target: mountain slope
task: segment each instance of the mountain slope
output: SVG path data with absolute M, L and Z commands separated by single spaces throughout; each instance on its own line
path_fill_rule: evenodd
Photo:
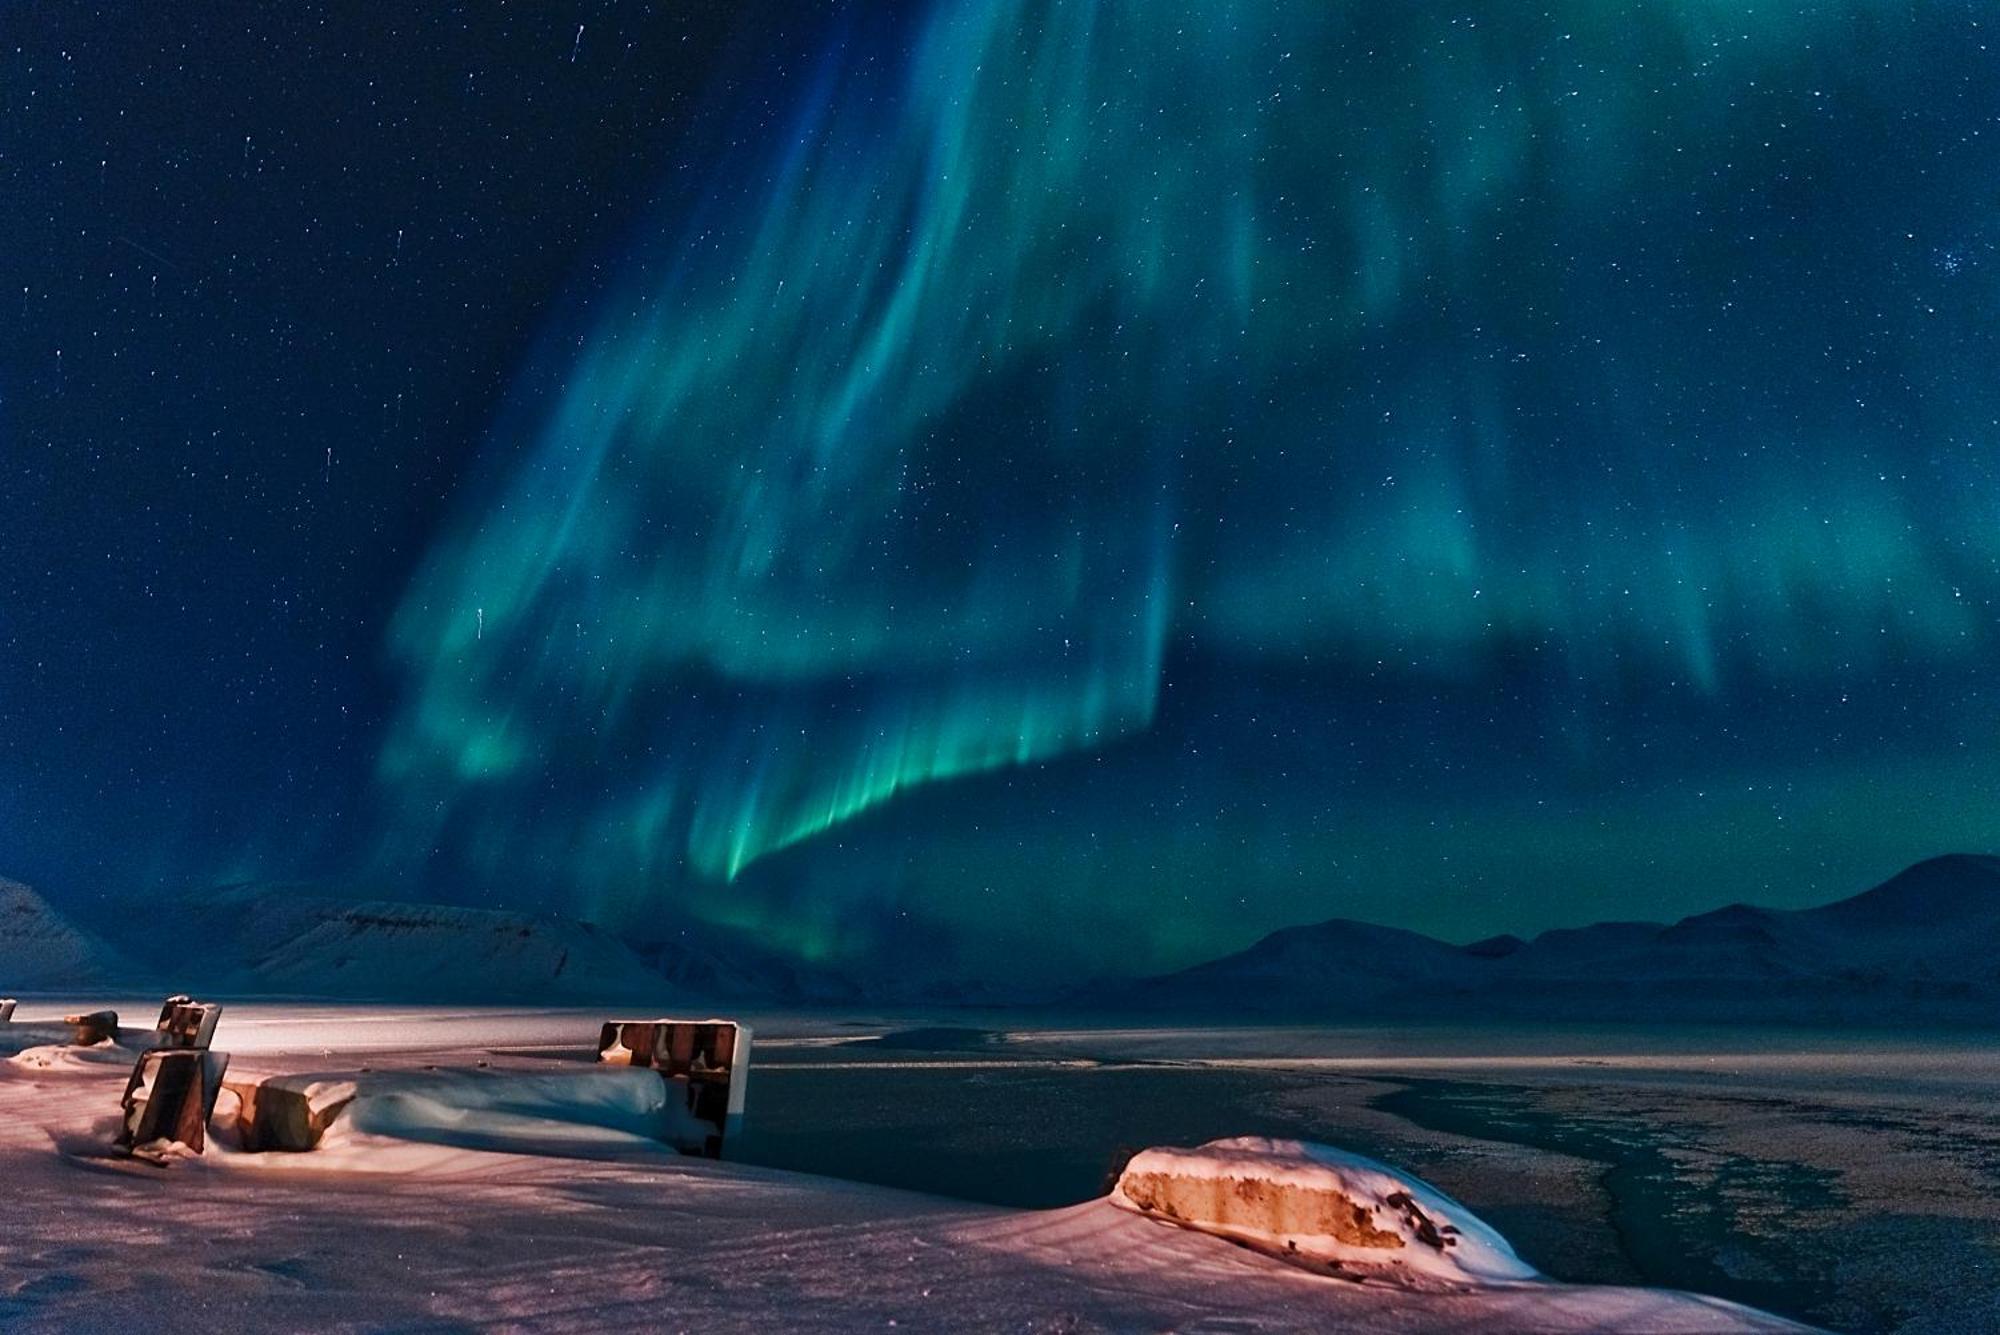
M 1175 973 L 1129 984 L 1129 999 L 1140 1004 L 1194 1004 L 1227 1008 L 1244 997 L 1311 996 L 1320 1004 L 1335 1009 L 1367 1009 L 1406 991 L 1452 985 L 1463 964 L 1464 950 L 1413 932 L 1337 918 L 1320 924 L 1280 929 L 1244 951 Z M 1096 996 L 1099 1001 L 1119 1001 L 1118 985 Z
M 634 941 L 590 923 L 554 915 L 352 896 L 309 884 L 247 883 L 144 898 L 103 916 L 112 945 L 68 923 L 25 887 L 0 879 L 0 993 L 132 983 L 213 994 L 500 1005 L 629 1003 L 650 1008 L 752 1002 L 793 1005 L 854 1000 L 858 990 L 843 977 L 795 964 L 749 940 L 689 923 L 653 940 Z
M 0 877 L 0 996 L 17 992 L 88 986 L 132 979 L 129 964 L 101 940 L 69 923 L 27 886 Z
M 154 938 L 162 971 L 204 990 L 228 993 L 500 1004 L 670 1000 L 680 993 L 617 938 L 588 923 L 562 918 L 455 906 L 341 898 L 302 887 L 251 885 L 220 888 L 189 897 Z

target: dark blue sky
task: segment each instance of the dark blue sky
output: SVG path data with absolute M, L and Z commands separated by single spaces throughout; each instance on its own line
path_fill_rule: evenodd
M 1229 948 L 1275 926 L 1339 913 L 1465 938 L 1604 916 L 1667 916 L 1737 899 L 1803 904 L 1854 891 L 1926 854 L 1995 845 L 2000 733 L 1989 684 L 1999 648 L 2000 67 L 1979 5 L 1858 1 L 1752 8 L 1720 0 L 1300 6 L 1275 0 L 974 0 L 960 5 L 185 9 L 9 8 L 0 30 L 0 392 L 0 867 L 71 901 L 226 878 L 324 876 L 400 893 L 558 907 L 625 924 L 693 918 L 820 961 L 975 972 L 1154 967 Z
M 482 6 L 94 7 L 10 5 L 0 20 L 0 260 L 7 318 L 0 322 L 0 457 L 8 512 L 0 530 L 0 857 L 8 871 L 73 895 L 281 866 L 338 871 L 354 856 L 357 817 L 389 691 L 380 650 L 389 609 L 555 301 L 670 180 L 710 72 L 739 27 L 720 7 Z

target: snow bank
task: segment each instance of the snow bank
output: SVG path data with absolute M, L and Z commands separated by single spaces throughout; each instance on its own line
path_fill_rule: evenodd
M 1458 1203 L 1427 1184 L 1364 1157 L 1310 1142 L 1247 1137 L 1214 1141 L 1194 1149 L 1158 1148 L 1142 1152 L 1127 1163 L 1112 1194 L 1113 1203 L 1145 1215 L 1243 1242 L 1288 1258 L 1321 1262 L 1337 1270 L 1413 1284 L 1475 1285 L 1531 1281 L 1539 1274 L 1519 1259 L 1504 1238 Z
M 61 1042 L 47 1042 L 23 1048 L 7 1059 L 12 1065 L 34 1070 L 100 1071 L 107 1066 L 129 1068 L 136 1056 L 133 1050 L 122 1048 L 107 1042 L 89 1047 L 81 1047 Z
M 630 1148 L 635 1140 L 653 1146 L 706 1133 L 670 1095 L 670 1086 L 651 1070 L 628 1068 L 545 1076 L 506 1072 L 460 1072 L 398 1077 L 392 1084 L 360 1086 L 343 1120 L 351 1129 L 375 1135 L 529 1153 L 560 1153 L 592 1146 Z
M 489 1070 L 391 1071 L 275 1076 L 251 1090 L 261 1118 L 283 1119 L 284 1133 L 269 1132 L 271 1147 L 359 1150 L 365 1144 L 383 1140 L 412 1141 L 463 1148 L 558 1156 L 627 1151 L 667 1153 L 671 1144 L 697 1137 L 711 1128 L 695 1123 L 658 1074 L 642 1068 L 595 1068 L 547 1074 Z

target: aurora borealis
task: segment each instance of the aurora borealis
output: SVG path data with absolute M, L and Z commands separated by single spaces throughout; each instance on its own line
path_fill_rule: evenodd
M 1272 711 L 1287 768 L 1233 738 L 1228 770 L 1185 782 L 1275 810 L 1253 844 L 1306 819 L 1329 851 L 1365 811 L 1342 754 L 1373 712 L 1343 677 L 1449 709 L 1532 682 L 1552 699 L 1499 706 L 1542 716 L 1483 727 L 1513 769 L 1575 771 L 1579 746 L 1619 754 L 1653 714 L 1712 714 L 1726 739 L 1752 727 L 1731 704 L 1910 673 L 1970 674 L 1996 647 L 1992 352 L 1995 155 L 1967 126 L 2000 133 L 1994 71 L 1963 8 L 1876 4 L 1570 3 L 1533 16 L 1446 6 L 990 1 L 937 7 L 900 36 L 838 34 L 780 130 L 717 170 L 715 192 L 692 218 L 666 217 L 592 315 L 504 480 L 441 545 L 398 617 L 392 639 L 416 686 L 383 759 L 388 782 L 442 800 L 436 834 L 490 875 L 527 861 L 590 898 L 676 903 L 747 923 L 780 916 L 832 837 L 927 861 L 931 832 L 871 819 L 926 785 L 958 779 L 942 838 L 972 841 L 991 776 L 1054 793 L 1039 915 L 1109 871 L 1068 832 L 1159 777 L 1131 740 L 1161 725 L 1165 689 L 1216 697 L 1275 673 L 1311 683 Z M 949 923 L 961 877 L 992 856 L 1028 863 L 1043 835 L 1024 824 L 923 887 L 920 911 Z M 1606 740 L 1565 737 L 1564 718 L 1607 692 Z M 1161 912 L 1142 875 L 1123 871 L 1118 913 Z M 1772 766 L 1824 743 L 1778 717 Z M 1448 786 L 1481 790 L 1479 741 Z M 1165 809 L 1119 813 L 1139 830 L 1176 823 Z M 1191 899 L 1237 894 L 1166 877 Z
M 1294 921 L 1352 915 L 1464 938 L 1594 918 L 1672 915 L 1736 899 L 1817 903 L 1935 852 L 1992 848 L 2000 801 L 1991 677 L 1999 647 L 2000 54 L 1981 6 L 1941 1 L 1555 0 L 1542 6 L 1273 0 L 964 0 L 767 14 L 644 182 L 609 248 L 553 303 L 383 627 L 389 682 L 355 766 L 368 788 L 334 845 L 373 876 L 448 894 L 544 904 L 618 923 L 689 916 L 812 959 L 989 975 L 1180 964 Z

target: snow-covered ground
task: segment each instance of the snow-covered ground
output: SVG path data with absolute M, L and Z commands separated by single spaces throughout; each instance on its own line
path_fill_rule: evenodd
M 1415 1285 L 1336 1278 L 1202 1232 L 1161 1223 L 1104 1199 L 1053 1211 L 1012 1211 L 740 1164 L 677 1157 L 635 1131 L 629 1099 L 602 1100 L 596 1112 L 551 1094 L 586 1067 L 598 1017 L 580 1013 L 234 1005 L 224 1013 L 216 1046 L 235 1055 L 229 1078 L 317 1071 L 405 1072 L 434 1094 L 461 1079 L 492 1088 L 515 1077 L 532 1100 L 494 1112 L 493 1099 L 378 1106 L 338 1128 L 310 1155 L 250 1155 L 216 1144 L 204 1159 L 157 1167 L 108 1155 L 130 1053 L 50 1051 L 41 1019 L 65 1007 L 28 1000 L 11 1029 L 0 1029 L 0 1066 L 0 1327 L 31 1330 L 503 1326 L 516 1329 L 1165 1330 L 1757 1330 L 1794 1328 L 1745 1309 L 1685 1294 L 1468 1275 Z M 825 1042 L 824 1022 L 762 1019 L 758 1039 L 765 1050 Z M 128 1022 L 151 1018 L 144 1002 L 124 1007 Z M 1448 1214 L 1419 1183 L 1414 1198 Z M 441 1080 L 426 1067 L 472 1072 Z

